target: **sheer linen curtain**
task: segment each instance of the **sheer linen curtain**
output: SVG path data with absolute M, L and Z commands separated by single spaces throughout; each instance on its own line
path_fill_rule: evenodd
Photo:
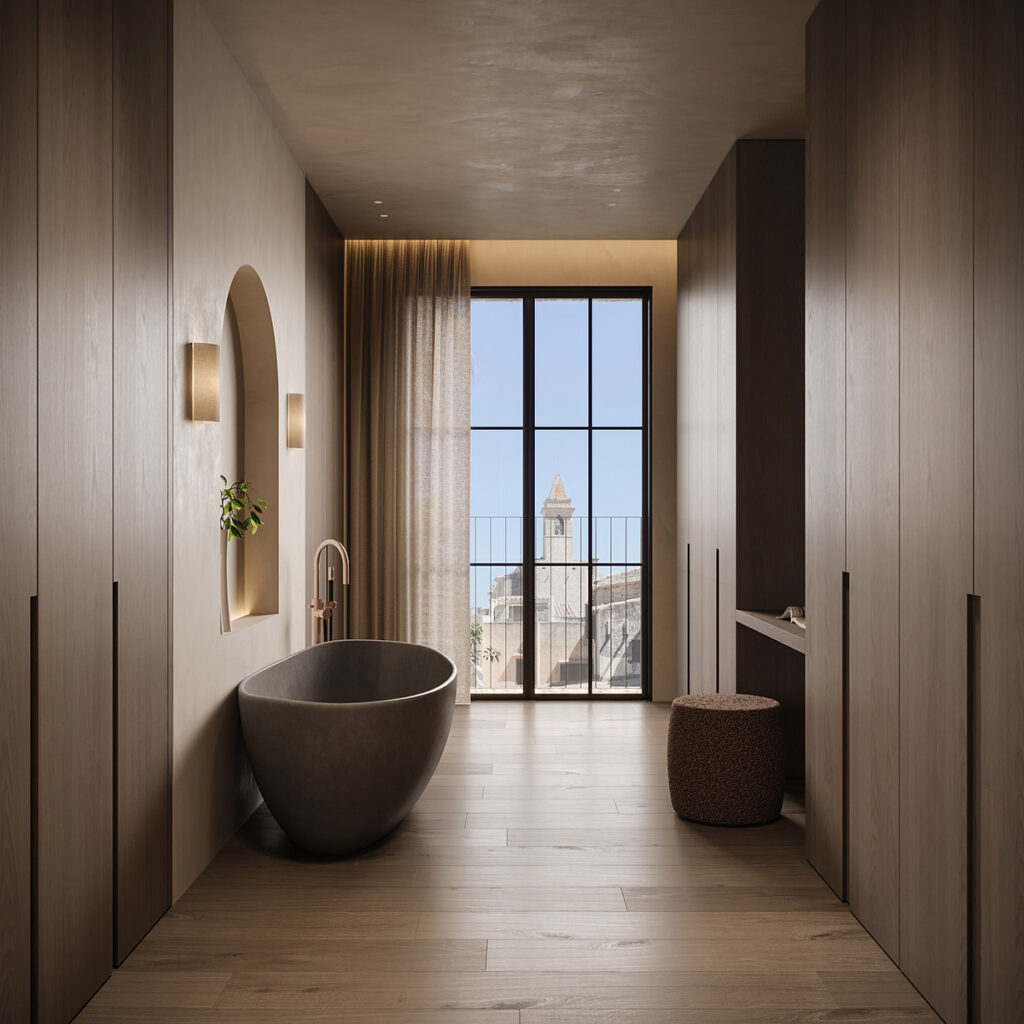
M 469 512 L 471 346 L 470 341 L 470 286 L 467 245 L 457 241 L 350 241 L 346 243 L 347 532 L 352 561 L 351 584 L 348 593 L 350 637 L 421 642 L 444 652 L 458 667 L 457 701 L 470 702 Z

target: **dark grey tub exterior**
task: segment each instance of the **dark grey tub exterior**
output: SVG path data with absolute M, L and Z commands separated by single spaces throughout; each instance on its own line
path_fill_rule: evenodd
M 237 687 L 242 728 L 256 780 L 268 807 L 293 843 L 314 854 L 337 857 L 355 852 L 387 835 L 406 817 L 431 778 L 447 741 L 453 716 L 457 670 L 448 658 L 426 646 L 384 641 L 342 640 L 319 644 L 296 653 L 245 678 Z

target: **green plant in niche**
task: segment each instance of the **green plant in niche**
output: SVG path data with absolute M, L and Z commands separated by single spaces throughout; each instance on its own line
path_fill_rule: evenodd
M 268 507 L 267 503 L 256 497 L 250 491 L 250 484 L 244 480 L 229 484 L 225 476 L 221 475 L 220 479 L 224 485 L 220 492 L 221 509 L 220 528 L 228 534 L 228 540 L 235 538 L 241 540 L 248 528 L 254 536 L 263 522 L 263 515 Z

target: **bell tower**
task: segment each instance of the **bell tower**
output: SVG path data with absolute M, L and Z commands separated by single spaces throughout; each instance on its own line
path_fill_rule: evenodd
M 573 515 L 575 510 L 566 493 L 560 474 L 556 474 L 550 492 L 543 505 L 541 511 L 543 522 L 543 554 L 540 560 L 545 562 L 566 563 L 575 561 L 573 554 Z

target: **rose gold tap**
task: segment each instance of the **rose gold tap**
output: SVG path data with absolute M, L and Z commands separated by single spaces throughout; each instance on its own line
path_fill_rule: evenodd
M 349 581 L 350 562 L 347 550 L 338 540 L 326 539 L 318 547 L 314 556 L 313 565 L 314 587 L 313 602 L 308 606 L 312 609 L 311 616 L 311 644 L 315 645 L 321 641 L 319 624 L 329 622 L 338 602 L 332 599 L 326 600 L 321 597 L 320 584 L 320 564 L 321 556 L 328 547 L 334 547 L 339 553 L 342 566 L 341 583 L 347 585 Z

